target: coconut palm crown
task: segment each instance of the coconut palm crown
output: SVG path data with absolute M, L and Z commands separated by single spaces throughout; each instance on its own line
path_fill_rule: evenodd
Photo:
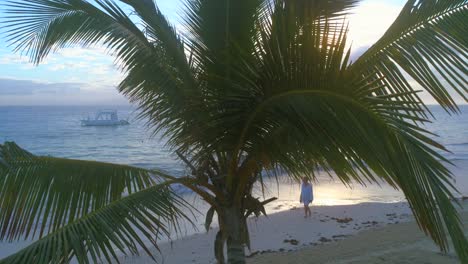
M 0 263 L 66 263 L 75 258 L 80 263 L 119 260 L 117 250 L 136 255 L 140 248 L 152 254 L 145 240 L 157 247 L 159 239 L 169 235 L 180 219 L 188 218 L 183 207 L 189 205 L 168 186 L 175 183 L 187 186 L 211 206 L 206 215 L 207 230 L 216 214 L 220 227 L 214 246 L 214 254 L 219 263 L 245 263 L 244 246 L 250 247 L 246 218 L 266 212 L 263 206 L 273 199 L 262 200 L 252 195 L 253 184 L 263 185 L 264 177 L 283 173 L 295 181 L 304 176 L 314 179 L 318 169 L 331 173 L 347 185 L 356 182 L 364 185 L 383 181 L 403 192 L 421 229 L 445 252 L 449 249 L 448 234 L 462 263 L 468 263 L 468 244 L 457 213 L 449 161 L 439 153 L 446 148 L 433 140 L 424 125 L 432 115 L 418 93 L 423 89 L 448 112 L 459 112 L 454 95 L 467 102 L 468 0 L 409 0 L 395 21 L 381 38 L 355 61 L 351 61 L 347 42 L 348 24 L 345 16 L 358 4 L 358 0 L 185 0 L 180 29 L 170 24 L 155 2 L 148 0 L 8 0 L 4 32 L 15 51 L 29 56 L 34 64 L 38 64 L 51 53 L 64 47 L 102 45 L 114 56 L 125 75 L 117 89 L 139 108 L 141 118 L 147 121 L 148 129 L 168 139 L 168 146 L 190 168 L 191 174 L 178 178 L 159 171 L 99 162 L 35 156 L 9 141 L 0 146 L 0 239 L 10 241 L 34 237 L 38 240 Z

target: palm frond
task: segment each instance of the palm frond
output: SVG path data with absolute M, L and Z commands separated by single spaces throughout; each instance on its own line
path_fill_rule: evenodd
M 196 102 L 190 101 L 189 105 L 193 107 L 191 113 L 179 127 L 178 133 L 172 133 L 171 137 L 180 139 L 193 144 L 188 144 L 180 149 L 183 152 L 197 153 L 196 149 L 204 151 L 196 156 L 205 157 L 216 152 L 222 152 L 230 147 L 224 135 L 236 124 L 229 124 L 224 120 L 217 119 L 220 115 L 234 114 L 226 112 L 236 107 L 223 99 L 230 96 L 239 96 L 240 79 L 244 79 L 240 70 L 244 60 L 251 60 L 255 48 L 254 43 L 258 30 L 256 26 L 267 1 L 259 0 L 223 1 L 186 1 L 186 9 L 184 19 L 184 25 L 186 29 L 186 36 L 187 50 L 191 52 L 191 56 L 198 82 L 199 96 L 203 99 Z M 214 150 L 215 142 L 219 143 Z M 192 115 L 195 110 L 198 115 Z M 223 124 L 218 123 L 220 120 Z
M 118 54 L 123 59 L 134 53 L 133 49 L 151 49 L 152 47 L 143 34 L 124 12 L 114 3 L 106 0 L 96 0 L 97 4 L 101 9 L 87 1 L 79 0 L 34 0 L 30 1 L 8 0 L 6 6 L 6 20 L 5 25 L 8 41 L 14 46 L 16 51 L 23 52 L 30 56 L 33 62 L 39 63 L 51 52 L 68 45 L 76 44 L 86 46 L 103 43 Z
M 315 177 L 314 169 L 335 173 L 337 178 L 347 185 L 357 182 L 363 185 L 372 184 L 379 184 L 382 180 L 404 193 L 422 230 L 431 236 L 444 252 L 448 250 L 447 233 L 451 237 L 458 255 L 462 261 L 468 260 L 468 242 L 464 236 L 462 227 L 453 204 L 455 189 L 451 172 L 445 166 L 451 163 L 435 150 L 446 150 L 442 146 L 428 137 L 428 132 L 412 124 L 414 116 L 402 114 L 395 116 L 393 109 L 406 104 L 389 99 L 385 105 L 379 100 L 365 96 L 345 96 L 335 91 L 305 90 L 290 93 L 275 98 L 258 113 L 246 138 L 247 145 L 243 152 L 249 154 L 248 160 L 256 160 L 256 171 L 260 166 L 286 173 L 298 181 L 302 176 Z
M 179 180 L 201 192 L 215 209 L 209 211 L 207 226 L 215 210 L 227 205 L 244 205 L 242 215 L 262 212 L 260 202 L 248 199 L 253 184 L 262 177 L 262 169 L 279 173 L 286 171 L 294 180 L 305 175 L 312 177 L 317 169 L 332 172 L 345 184 L 386 182 L 404 192 L 420 226 L 444 250 L 448 249 L 447 232 L 451 237 L 462 262 L 468 261 L 468 245 L 452 202 L 453 193 L 452 175 L 446 167 L 449 163 L 438 151 L 445 151 L 444 147 L 430 138 L 430 133 L 420 126 L 427 121 L 425 106 L 410 80 L 415 80 L 445 108 L 456 111 L 456 103 L 447 88 L 451 87 L 466 101 L 467 29 L 463 26 L 468 6 L 467 0 L 409 1 L 385 35 L 353 64 L 349 64 L 350 50 L 346 50 L 348 26 L 345 17 L 357 0 L 328 1 L 284 0 L 261 1 L 199 0 L 186 2 L 185 31 L 181 38 L 152 0 L 119 0 L 132 7 L 143 24 L 141 29 L 112 0 L 96 0 L 98 8 L 83 0 L 11 0 L 8 26 L 13 43 L 20 50 L 30 51 L 38 63 L 49 51 L 70 43 L 105 43 L 123 63 L 127 74 L 118 89 L 136 103 L 155 131 L 163 131 L 171 147 L 193 167 L 193 176 Z M 240 243 L 248 242 L 247 229 L 243 228 L 234 248 L 241 257 Z M 225 232 L 220 232 L 216 244 L 217 258 L 222 256 L 222 244 L 227 238 Z M 96 209 L 99 213 L 117 202 L 112 203 Z M 127 229 L 121 233 L 137 239 Z M 51 203 L 50 208 L 65 206 Z M 118 238 L 111 243 L 122 244 Z M 67 216 L 56 216 L 59 221 Z
M 150 41 L 154 41 L 157 46 L 161 46 L 166 56 L 172 60 L 179 73 L 180 78 L 182 78 L 185 85 L 186 90 L 196 90 L 195 80 L 186 57 L 183 41 L 176 31 L 176 29 L 172 26 L 153 1 L 149 0 L 144 1 L 136 0 L 119 0 L 134 8 L 135 11 L 139 16 L 144 24 L 145 33 Z
M 69 45 L 89 46 L 94 45 L 103 45 L 107 47 L 109 52 L 116 57 L 116 60 L 126 73 L 126 77 L 119 85 L 118 89 L 133 102 L 137 103 L 141 112 L 141 118 L 147 117 L 151 120 L 160 120 L 160 123 L 150 122 L 155 134 L 164 126 L 168 132 L 178 131 L 174 124 L 191 121 L 192 117 L 190 106 L 194 105 L 200 108 L 199 96 L 190 96 L 198 87 L 194 80 L 187 62 L 183 43 L 173 27 L 169 23 L 152 1 L 122 1 L 132 6 L 140 17 L 142 24 L 142 29 L 115 1 L 105 0 L 97 0 L 92 3 L 84 0 L 9 0 L 6 11 L 8 15 L 5 22 L 6 34 L 11 45 L 15 47 L 15 51 L 25 53 L 30 56 L 33 62 L 39 63 L 51 52 Z
M 467 79 L 468 43 L 468 30 L 465 25 L 468 12 L 468 0 L 447 0 L 429 1 L 409 0 L 397 18 L 384 35 L 360 57 L 350 68 L 357 74 L 373 75 L 375 79 L 380 79 L 380 83 L 387 86 L 387 90 L 382 90 L 380 95 L 395 93 L 413 92 L 416 88 L 410 84 L 410 80 L 414 80 L 440 104 L 445 108 L 454 111 L 458 111 L 455 102 L 447 91 L 448 87 L 452 88 L 463 100 L 468 101 Z M 417 103 L 422 103 L 420 97 L 415 93 L 400 96 L 402 99 Z
M 343 183 L 348 185 L 355 182 L 365 185 L 369 183 L 378 183 L 383 180 L 404 192 L 422 229 L 444 250 L 448 249 L 447 232 L 452 238 L 457 252 L 462 260 L 468 259 L 468 243 L 463 234 L 456 210 L 451 202 L 455 190 L 451 181 L 452 176 L 444 164 L 451 164 L 435 149 L 446 150 L 443 146 L 428 137 L 429 133 L 415 124 L 425 123 L 423 105 L 416 99 L 417 93 L 413 89 L 389 90 L 387 76 L 375 75 L 375 69 L 357 74 L 354 68 L 348 68 L 349 51 L 345 51 L 347 27 L 339 13 L 331 19 L 320 16 L 316 9 L 315 17 L 301 7 L 302 16 L 286 9 L 286 5 L 281 5 L 272 11 L 272 19 L 265 22 L 262 32 L 257 61 L 262 62 L 261 67 L 248 65 L 247 69 L 255 69 L 262 81 L 255 84 L 256 100 L 249 102 L 246 120 L 239 142 L 239 164 L 233 164 L 238 197 L 242 195 L 242 189 L 250 184 L 248 177 L 263 168 L 285 172 L 296 180 L 305 175 L 315 177 L 314 170 L 334 172 Z M 245 103 L 245 99 L 240 97 L 234 99 Z
M 179 209 L 186 207 L 186 203 L 172 193 L 167 186 L 163 184 L 146 189 L 115 201 L 57 230 L 18 252 L 0 261 L 3 264 L 35 263 L 39 264 L 56 263 L 68 263 L 72 260 L 76 260 L 80 263 L 99 263 L 105 260 L 109 263 L 119 262 L 119 252 L 127 253 L 138 255 L 140 248 L 155 260 L 154 256 L 146 244 L 148 240 L 158 250 L 157 240 L 170 237 L 173 229 L 177 230 L 179 220 L 185 219 L 190 222 L 189 218 Z
M 344 17 L 348 9 L 352 7 L 355 1 L 345 1 L 346 5 L 341 8 L 336 8 L 335 4 L 326 2 L 315 3 L 306 1 L 290 2 L 277 1 L 275 5 L 268 7 L 270 20 L 263 21 L 258 40 L 255 63 L 244 67 L 255 73 L 249 75 L 256 80 L 248 91 L 244 84 L 243 88 L 252 96 L 252 101 L 247 101 L 240 96 L 230 98 L 229 105 L 245 104 L 240 114 L 243 118 L 238 126 L 243 127 L 232 137 L 239 140 L 236 149 L 238 157 L 232 164 L 233 169 L 237 166 L 243 152 L 249 153 L 249 145 L 256 145 L 256 139 L 248 138 L 252 135 L 266 136 L 261 130 L 268 133 L 272 130 L 264 126 L 260 130 L 250 129 L 257 126 L 258 114 L 263 115 L 266 106 L 276 99 L 298 91 L 334 90 L 342 88 L 344 71 L 343 64 L 344 63 L 347 27 Z M 247 184 L 247 180 L 243 178 L 241 185 Z M 348 93 L 344 88 L 338 91 Z M 242 177 L 247 177 L 251 171 Z M 243 76 L 249 76 L 246 72 Z
M 36 234 L 40 237 L 68 224 L 128 194 L 134 193 L 153 185 L 155 181 L 149 171 L 135 167 L 99 162 L 36 156 L 22 149 L 12 142 L 7 142 L 0 146 L 0 209 L 0 240 L 6 240 L 10 241 L 25 238 L 34 238 Z
M 200 1 L 202 0 L 186 1 L 185 25 L 188 31 L 188 37 L 191 42 L 191 46 L 197 56 L 199 61 L 203 62 L 204 67 L 217 65 L 218 69 L 210 68 L 213 73 L 218 72 L 220 77 L 225 75 L 231 63 L 236 64 L 236 58 L 231 56 L 240 52 L 249 53 L 253 51 L 253 43 L 256 31 L 255 25 L 264 7 L 268 1 L 262 0 L 219 1 L 214 0 Z

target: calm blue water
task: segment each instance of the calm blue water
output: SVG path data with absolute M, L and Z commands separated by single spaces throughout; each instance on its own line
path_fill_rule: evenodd
M 116 127 L 82 127 L 79 121 L 82 117 L 92 114 L 103 108 L 98 106 L 39 106 L 23 107 L 0 107 L 0 142 L 7 141 L 15 141 L 22 147 L 37 155 L 47 155 L 70 158 L 95 160 L 128 164 L 150 168 L 157 167 L 178 175 L 184 172 L 182 164 L 177 162 L 176 158 L 164 145 L 165 141 L 157 136 L 152 138 L 150 132 L 145 126 L 144 122 L 136 120 L 136 113 L 132 108 L 123 106 L 112 108 L 117 110 L 121 119 L 129 119 L 132 125 Z M 432 124 L 428 124 L 427 129 L 439 135 L 438 141 L 446 146 L 453 153 L 444 153 L 450 160 L 468 160 L 468 106 L 461 106 L 463 114 L 450 116 L 437 106 L 430 106 L 436 118 Z
M 462 113 L 457 115 L 448 115 L 440 106 L 429 106 L 436 119 L 426 126 L 428 130 L 438 135 L 434 139 L 445 146 L 451 153 L 444 153 L 445 156 L 454 161 L 459 160 L 468 160 L 468 105 L 464 105 L 460 107 Z
M 149 168 L 159 168 L 176 175 L 182 175 L 185 171 L 183 164 L 179 163 L 174 155 L 164 146 L 165 142 L 158 137 L 152 137 L 143 122 L 135 120 L 136 113 L 129 107 L 113 107 L 118 110 L 120 119 L 129 119 L 131 124 L 127 126 L 113 127 L 82 127 L 80 123 L 81 118 L 94 113 L 103 108 L 86 106 L 74 107 L 39 106 L 37 107 L 0 107 L 0 144 L 4 141 L 14 141 L 27 150 L 38 155 L 48 155 L 60 157 L 102 161 L 127 164 Z M 461 194 L 468 197 L 468 106 L 462 106 L 462 115 L 449 116 L 440 107 L 431 107 L 436 119 L 433 123 L 426 126 L 429 130 L 439 135 L 438 141 L 444 144 L 452 153 L 443 154 L 456 164 L 452 169 L 456 179 L 455 183 Z M 314 185 L 314 205 L 326 205 L 353 204 L 365 202 L 394 202 L 405 201 L 402 193 L 385 184 L 364 186 L 356 185 L 351 188 L 346 188 L 339 180 L 331 178 L 323 173 Z M 276 181 L 266 182 L 268 187 L 266 197 L 277 196 L 279 199 L 267 205 L 267 212 L 272 213 L 293 208 L 298 206 L 299 188 L 298 184 L 284 184 L 276 185 Z M 28 240 L 12 243 L 0 242 L 0 259 L 19 250 L 32 242 Z M 186 230 L 187 235 L 203 230 L 204 216 L 198 213 L 195 220 L 200 230 Z M 202 213 L 208 211 L 208 206 L 200 200 L 193 198 L 193 204 Z M 261 190 L 258 186 L 254 191 L 257 197 L 261 197 Z M 186 193 L 190 201 L 193 195 Z
M 177 174 L 183 173 L 184 168 L 176 161 L 175 157 L 164 146 L 165 142 L 158 137 L 152 137 L 144 122 L 136 120 L 136 114 L 132 108 L 123 106 L 111 108 L 118 110 L 119 118 L 129 120 L 132 125 L 113 127 L 85 127 L 80 125 L 80 119 L 92 115 L 104 107 L 76 106 L 67 107 L 59 106 L 34 106 L 32 107 L 0 107 L 0 142 L 7 141 L 14 141 L 22 147 L 35 154 L 78 159 L 93 160 L 127 164 L 148 168 L 156 167 Z

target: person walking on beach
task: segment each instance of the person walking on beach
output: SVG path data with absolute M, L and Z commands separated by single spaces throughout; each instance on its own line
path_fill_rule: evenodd
M 308 204 L 312 203 L 313 199 L 313 192 L 312 185 L 309 181 L 307 177 L 303 177 L 302 180 L 301 191 L 300 198 L 300 202 L 304 204 L 304 214 L 305 212 L 304 218 L 310 217 L 311 215 L 311 211 Z

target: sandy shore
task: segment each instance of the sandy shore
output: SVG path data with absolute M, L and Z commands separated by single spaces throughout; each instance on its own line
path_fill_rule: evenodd
M 279 192 L 282 199 L 276 200 L 267 210 L 269 217 L 252 218 L 248 221 L 251 238 L 251 250 L 246 251 L 251 264 L 300 263 L 386 263 L 406 263 L 435 263 L 440 259 L 441 263 L 457 262 L 453 255 L 442 256 L 432 242 L 424 236 L 414 223 L 412 215 L 407 203 L 363 203 L 348 205 L 318 206 L 314 204 L 312 217 L 304 220 L 302 209 L 297 201 L 298 193 L 287 184 L 281 184 Z M 170 264 L 193 263 L 215 263 L 213 251 L 214 237 L 218 229 L 214 228 L 207 233 L 206 232 L 185 236 L 170 243 L 159 244 L 163 255 L 154 252 L 161 262 Z M 353 197 L 362 197 L 370 200 L 385 196 L 387 200 L 399 199 L 389 188 L 357 188 L 349 190 L 340 189 L 343 184 L 327 183 L 315 187 L 319 202 L 332 204 L 335 200 L 329 197 L 342 197 L 337 202 L 352 201 Z M 453 168 L 457 187 L 464 196 L 468 196 L 468 181 L 465 176 L 468 169 L 468 162 L 456 162 L 457 166 Z M 122 257 L 122 263 L 154 263 L 143 252 L 140 256 Z M 467 226 L 468 201 L 464 201 L 464 220 Z M 200 205 L 195 206 L 203 212 L 207 210 Z M 205 229 L 201 220 L 198 230 Z M 406 247 L 409 243 L 412 247 Z
M 313 204 L 313 216 L 308 219 L 303 219 L 303 212 L 298 201 L 299 189 L 297 184 L 281 182 L 278 187 L 273 179 L 270 183 L 266 197 L 278 197 L 279 199 L 267 205 L 268 216 L 249 220 L 252 250 L 246 251 L 246 255 L 254 255 L 251 259 L 257 260 L 258 256 L 268 256 L 272 252 L 282 252 L 295 251 L 317 245 L 330 243 L 336 240 L 341 240 L 364 230 L 379 228 L 394 223 L 412 221 L 411 213 L 405 203 L 379 203 L 383 202 L 398 202 L 404 200 L 403 194 L 384 184 L 380 186 L 372 185 L 365 187 L 357 185 L 350 189 L 346 188 L 342 183 L 325 175 L 319 174 L 320 181 L 314 185 L 314 193 L 316 197 Z M 179 236 L 183 237 L 170 243 L 160 243 L 163 254 L 160 258 L 165 263 L 214 263 L 213 254 L 213 243 L 216 229 L 204 233 L 204 214 L 208 209 L 208 205 L 192 194 L 184 194 L 184 198 L 200 211 L 193 219 L 197 226 L 197 230 L 188 225 Z M 456 177 L 456 185 L 463 196 L 468 196 L 468 160 L 455 161 L 456 166 L 451 169 Z M 16 252 L 33 242 L 30 240 L 12 242 L 0 242 L 0 259 Z M 143 252 L 140 257 L 122 257 L 124 263 L 153 263 Z M 213 228 L 217 225 L 216 219 L 213 220 Z M 261 193 L 257 193 L 255 197 L 261 197 Z
M 333 206 L 319 206 L 313 207 L 313 216 L 304 220 L 302 208 L 294 208 L 257 219 L 253 218 L 249 221 L 251 236 L 252 249 L 246 252 L 249 264 L 326 263 L 459 263 L 453 252 L 443 256 L 432 241 L 426 237 L 417 227 L 406 203 L 364 203 L 355 205 Z M 157 256 L 162 263 L 174 264 L 189 263 L 215 263 L 212 252 L 214 236 L 217 232 L 216 228 L 206 233 L 193 235 L 176 240 L 171 243 L 161 244 L 162 255 Z M 142 256 L 123 257 L 123 263 L 153 263 L 150 258 L 142 254 Z M 468 200 L 464 205 L 463 220 L 468 227 Z
M 404 223 L 400 223 L 396 225 L 391 225 L 374 230 L 369 230 L 361 232 L 355 236 L 348 238 L 344 240 L 322 245 L 304 248 L 294 252 L 274 253 L 256 256 L 248 261 L 249 264 L 263 264 L 322 263 L 400 263 L 425 264 L 429 263 L 438 264 L 442 264 L 461 263 L 453 251 L 443 255 L 435 244 L 418 229 L 414 221 Z M 464 201 L 464 210 L 461 214 L 465 229 L 465 233 L 468 237 L 468 201 Z
M 342 240 L 363 230 L 374 229 L 391 224 L 411 221 L 411 213 L 406 203 L 364 203 L 363 204 L 336 206 L 313 206 L 313 213 L 311 218 L 304 218 L 302 208 L 291 208 L 285 211 L 272 214 L 267 217 L 253 218 L 249 219 L 249 224 L 252 250 L 246 252 L 250 257 L 264 255 L 273 252 L 281 252 L 296 251 L 301 249 L 332 242 Z M 187 263 L 215 263 L 213 256 L 213 243 L 217 229 L 215 228 L 206 233 L 191 235 L 169 243 L 161 244 L 162 255 L 159 260 L 164 263 L 176 264 Z M 123 263 L 152 263 L 149 257 L 143 255 L 138 257 L 123 257 Z

